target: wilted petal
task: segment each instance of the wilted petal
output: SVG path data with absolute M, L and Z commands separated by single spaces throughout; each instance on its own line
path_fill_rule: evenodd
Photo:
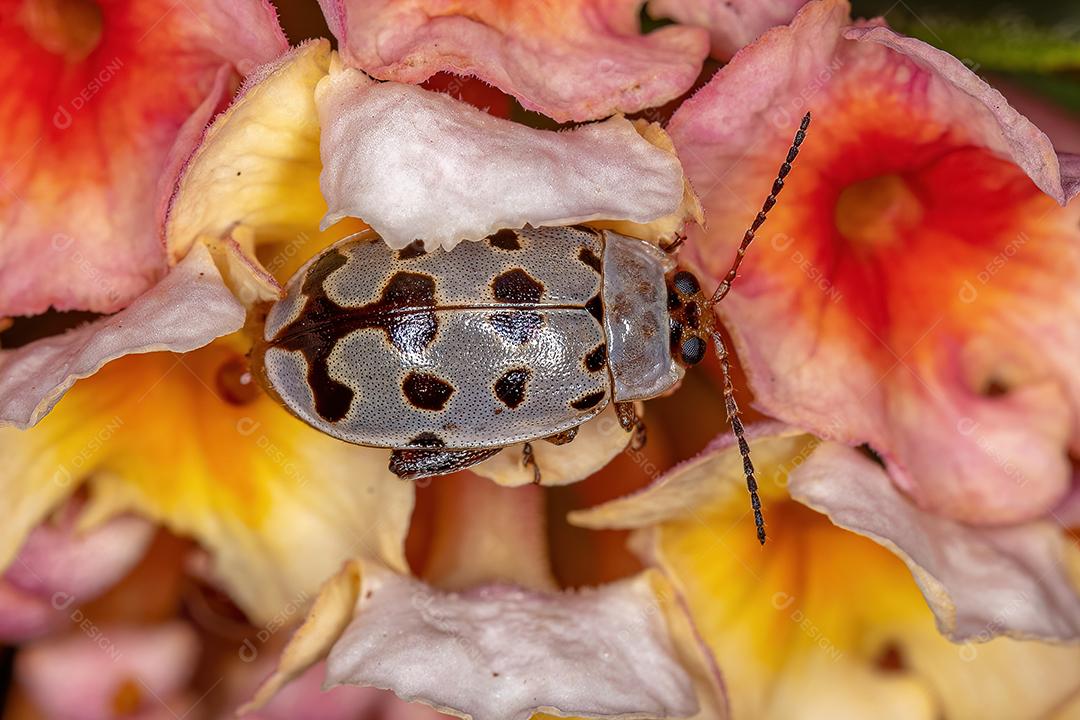
M 287 684 L 304 674 L 327 655 L 330 649 L 349 624 L 359 596 L 362 567 L 358 561 L 347 561 L 339 571 L 325 582 L 302 624 L 291 637 L 273 671 L 261 684 L 250 701 L 238 710 L 238 715 L 244 715 L 264 707 Z
M 827 443 L 790 475 L 790 492 L 795 499 L 827 515 L 837 525 L 868 536 L 898 554 L 906 563 L 935 614 L 940 631 L 956 641 L 971 640 L 984 641 L 998 635 L 1049 640 L 1074 640 L 1080 638 L 1080 589 L 1069 576 L 1069 564 L 1077 562 L 1080 552 L 1067 540 L 1061 527 L 1048 521 L 996 528 L 976 528 L 919 511 L 896 490 L 886 475 L 874 462 L 851 449 Z
M 727 61 L 736 51 L 753 41 L 764 32 L 774 26 L 788 23 L 807 0 L 650 0 L 647 6 L 651 15 L 658 18 L 670 18 L 687 25 L 703 27 L 709 31 L 712 56 Z
M 243 301 L 274 300 L 278 290 L 273 279 L 281 281 L 328 241 L 319 237 L 318 222 L 327 209 L 319 188 L 319 123 L 314 100 L 315 86 L 329 68 L 330 48 L 324 39 L 304 44 L 252 72 L 233 104 L 208 127 L 195 151 L 187 158 L 173 192 L 162 212 L 170 261 L 179 261 L 200 238 L 210 243 L 219 256 L 227 257 L 231 283 Z
M 318 86 L 316 97 L 322 129 L 321 149 L 323 164 L 321 186 L 329 207 L 323 227 L 348 216 L 359 217 L 372 226 L 392 248 L 403 248 L 419 237 L 428 249 L 441 246 L 450 249 L 462 240 L 478 240 L 499 229 L 535 225 L 566 225 L 593 220 L 628 220 L 643 224 L 679 211 L 685 190 L 679 159 L 640 136 L 632 123 L 621 117 L 559 133 L 535 129 L 492 116 L 447 96 L 409 85 L 374 82 L 354 69 L 334 69 Z
M 332 31 L 338 39 L 344 60 L 380 79 L 416 84 L 441 71 L 476 76 L 517 98 L 524 107 L 544 113 L 558 121 L 582 121 L 606 117 L 616 112 L 631 113 L 667 102 L 688 90 L 696 79 L 708 50 L 707 36 L 701 29 L 676 26 L 641 35 L 639 24 L 639 3 L 634 0 L 574 0 L 556 3 L 500 3 L 493 0 L 465 3 L 441 3 L 428 0 L 361 2 L 354 0 L 319 0 Z
M 537 593 L 507 586 L 488 586 L 461 593 L 440 592 L 406 577 L 373 568 L 364 575 L 355 619 L 332 650 L 328 660 L 327 684 L 354 684 L 390 688 L 406 700 L 420 700 L 441 709 L 451 709 L 478 720 L 523 720 L 539 709 L 555 709 L 559 715 L 685 717 L 697 711 L 691 681 L 674 656 L 648 575 L 593 590 L 559 594 Z
M 0 30 L 0 78 L 5 89 L 0 105 L 0 125 L 5 129 L 0 165 L 0 315 L 34 314 L 50 307 L 114 311 L 150 287 L 165 271 L 165 257 L 154 226 L 155 192 L 174 142 L 191 142 L 191 125 L 203 124 L 226 99 L 239 74 L 278 55 L 287 45 L 270 4 L 257 0 L 223 4 L 205 0 L 192 0 L 179 7 L 169 0 L 147 0 L 104 3 L 26 0 L 5 6 L 5 21 Z
M 21 649 L 17 656 L 15 673 L 18 683 L 26 689 L 32 701 L 47 717 L 71 720 L 98 720 L 102 718 L 132 715 L 149 718 L 176 717 L 188 711 L 194 700 L 179 697 L 194 673 L 199 652 L 199 642 L 196 634 L 188 625 L 178 622 L 149 627 L 98 626 L 90 622 L 93 633 L 76 631 L 66 636 L 40 641 Z
M 204 346 L 216 338 L 239 329 L 244 323 L 245 311 L 225 286 L 206 248 L 199 246 L 194 248 L 181 264 L 121 312 L 95 321 L 61 335 L 42 339 L 17 349 L 0 352 L 0 423 L 10 423 L 23 428 L 36 424 L 78 379 L 90 376 L 107 363 L 121 356 L 165 350 L 185 352 Z
M 817 117 L 781 198 L 720 311 L 733 338 L 760 407 L 770 414 L 834 440 L 869 444 L 884 457 L 895 479 L 921 506 L 973 523 L 1010 523 L 1043 516 L 1062 498 L 1069 481 L 1068 451 L 1080 442 L 1075 416 L 1080 405 L 1080 379 L 1064 359 L 1080 353 L 1080 332 L 1073 320 L 1080 310 L 1080 204 L 1061 209 L 1039 187 L 1061 200 L 1065 195 L 1050 142 L 961 63 L 913 41 L 899 40 L 883 29 L 862 28 L 846 40 L 847 4 L 838 0 L 809 2 L 790 26 L 773 29 L 743 51 L 678 111 L 668 127 L 711 221 L 707 233 L 692 228 L 683 258 L 718 283 L 775 174 L 799 117 L 808 109 Z

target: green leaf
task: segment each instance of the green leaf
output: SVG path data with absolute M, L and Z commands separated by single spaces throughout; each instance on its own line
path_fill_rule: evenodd
M 900 21 L 897 29 L 942 49 L 959 58 L 976 71 L 1050 72 L 1080 69 L 1080 37 L 1060 29 L 1041 28 L 1024 19 L 1001 17 L 966 22 L 954 19 L 931 16 L 902 18 L 889 17 L 890 22 Z

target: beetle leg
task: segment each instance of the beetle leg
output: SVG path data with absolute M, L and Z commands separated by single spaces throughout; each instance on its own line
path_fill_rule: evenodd
M 644 423 L 637 414 L 633 402 L 615 402 L 616 413 L 622 428 L 628 432 L 633 432 L 630 447 L 634 450 L 639 450 L 646 444 L 647 438 L 646 427 Z
M 441 449 L 395 449 L 391 454 L 389 469 L 400 478 L 413 480 L 450 473 L 470 467 L 500 452 L 502 448 L 482 448 L 478 449 L 451 450 Z
M 522 459 L 522 466 L 532 466 L 534 476 L 533 483 L 539 485 L 541 481 L 541 473 L 535 458 L 533 449 L 531 443 L 527 442 L 523 444 Z
M 563 445 L 572 442 L 576 437 L 579 428 L 575 426 L 559 433 L 543 438 L 548 442 L 554 445 Z
M 686 236 L 680 231 L 676 236 L 675 240 L 665 245 L 661 245 L 659 249 L 668 254 L 672 254 L 676 252 L 686 240 Z

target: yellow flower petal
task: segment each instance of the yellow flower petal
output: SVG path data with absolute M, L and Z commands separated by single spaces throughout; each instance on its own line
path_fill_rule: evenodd
M 759 548 L 746 504 L 741 464 L 736 447 L 724 439 L 635 495 L 571 515 L 575 522 L 592 527 L 645 527 L 633 536 L 634 547 L 648 562 L 664 570 L 687 605 L 724 674 L 735 717 L 767 718 L 866 717 L 1038 717 L 1080 688 L 1079 650 L 999 639 L 978 647 L 952 645 L 937 632 L 933 617 L 902 559 L 877 543 L 831 524 L 828 518 L 787 496 L 788 475 L 807 474 L 820 450 L 818 440 L 775 426 L 750 429 L 771 539 Z M 950 540 L 935 549 L 962 554 L 956 561 L 976 572 L 988 559 Z M 1003 676 L 1002 688 L 989 699 L 983 689 L 987 674 Z M 918 527 L 921 518 L 889 516 L 880 520 Z M 986 638 L 1003 630 L 988 624 Z M 847 524 L 851 511 L 845 508 L 839 517 Z
M 87 523 L 130 510 L 158 520 L 178 534 L 193 536 L 211 552 L 211 572 L 255 622 L 264 623 L 305 606 L 322 582 L 350 557 L 369 557 L 404 571 L 403 541 L 413 503 L 413 487 L 388 473 L 386 452 L 343 444 L 313 430 L 288 414 L 244 380 L 244 339 L 233 335 L 199 351 L 183 355 L 159 353 L 121 358 L 75 386 L 51 415 L 31 431 L 0 430 L 0 445 L 9 461 L 0 470 L 0 490 L 12 503 L 14 521 L 0 529 L 0 559 L 6 564 L 30 526 L 85 480 L 92 491 Z
M 314 98 L 315 86 L 328 72 L 332 53 L 326 40 L 314 40 L 301 45 L 275 61 L 253 71 L 233 104 L 212 123 L 184 170 L 167 210 L 165 232 L 171 262 L 177 262 L 198 238 L 210 242 L 234 273 L 230 274 L 242 300 L 271 299 L 276 292 L 263 273 L 283 281 L 302 263 L 331 241 L 363 226 L 357 224 L 322 235 L 317 226 L 327 207 L 319 189 L 320 158 L 319 153 L 320 131 Z

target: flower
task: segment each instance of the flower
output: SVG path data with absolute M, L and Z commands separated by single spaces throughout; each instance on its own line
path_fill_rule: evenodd
M 927 475 L 928 437 L 950 452 L 957 439 L 893 421 L 920 396 L 881 390 L 878 405 L 838 404 L 839 426 L 769 394 L 787 380 L 769 375 L 770 342 L 799 342 L 809 333 L 798 301 L 781 308 L 771 280 L 799 300 L 823 275 L 785 277 L 775 257 L 747 270 L 723 308 L 764 409 L 799 426 L 764 424 L 750 430 L 774 539 L 763 556 L 747 527 L 740 448 L 724 435 L 699 456 L 663 473 L 717 423 L 722 389 L 689 375 L 681 399 L 658 402 L 649 453 L 623 451 L 629 439 L 610 410 L 585 424 L 572 445 L 537 445 L 540 483 L 514 447 L 466 472 L 417 486 L 390 475 L 385 451 L 342 444 L 291 416 L 255 384 L 246 359 L 267 308 L 298 268 L 336 240 L 370 227 L 393 249 L 422 238 L 429 249 L 480 240 L 499 228 L 586 222 L 652 243 L 674 243 L 702 214 L 698 191 L 712 211 L 707 230 L 692 230 L 686 256 L 716 281 L 733 254 L 719 236 L 733 203 L 757 201 L 783 152 L 765 155 L 809 103 L 819 119 L 775 215 L 792 236 L 795 221 L 842 243 L 862 264 L 929 227 L 941 241 L 969 237 L 923 207 L 965 169 L 990 218 L 1055 248 L 1064 247 L 1062 209 L 1073 183 L 1041 134 L 951 58 L 872 23 L 851 25 L 841 0 L 819 0 L 742 51 L 676 113 L 669 128 L 612 114 L 654 108 L 691 88 L 712 37 L 717 58 L 794 13 L 793 5 L 671 8 L 710 29 L 673 25 L 642 34 L 634 3 L 577 1 L 545 5 L 324 2 L 339 51 L 320 39 L 217 71 L 218 90 L 160 147 L 150 227 L 162 265 L 108 317 L 0 353 L 0 419 L 24 429 L 0 428 L 0 496 L 14 509 L 0 536 L 0 601 L 12 610 L 19 688 L 37 709 L 55 714 L 159 713 L 178 704 L 214 715 L 251 696 L 243 711 L 262 717 L 432 716 L 439 710 L 480 720 L 539 716 L 711 718 L 891 712 L 899 717 L 978 714 L 986 700 L 961 684 L 1003 666 L 1011 676 L 995 711 L 1050 711 L 1077 690 L 1076 650 L 1029 642 L 1074 640 L 1080 633 L 1076 547 L 1047 516 L 1069 485 L 1055 474 L 1003 495 L 1000 473 L 981 485 L 973 474 Z M 949 316 L 947 349 L 967 352 L 977 384 L 1008 385 L 1007 409 L 1048 412 L 1019 431 L 1043 440 L 1041 459 L 1062 451 L 1073 428 L 1046 388 L 1065 375 L 1016 362 L 1002 367 L 980 341 L 1001 324 L 996 279 L 984 308 Z M 881 353 L 852 354 L 841 314 L 818 330 L 835 363 L 817 367 L 813 392 L 839 397 Z M 878 312 L 894 285 L 873 286 L 857 273 L 842 288 L 861 303 L 852 317 L 903 339 L 916 315 Z M 485 81 L 556 121 L 600 121 L 553 133 L 508 120 L 509 96 L 479 85 Z M 62 677 L 85 674 L 105 642 L 123 657 L 71 693 L 58 690 Z M 152 613 L 123 613 L 153 571 L 167 574 Z M 909 127 L 882 114 L 904 91 L 928 127 Z M 992 419 L 978 400 L 967 434 L 978 447 Z M 1042 267 L 1052 295 L 1072 266 Z M 229 105 L 206 124 L 232 89 L 235 68 L 246 76 Z M 98 546 L 86 583 L 71 567 Z M 719 176 L 717 163 L 738 153 L 747 160 Z M 911 279 L 902 253 L 893 252 L 896 279 Z M 809 60 L 793 68 L 774 62 L 786 52 Z M 265 40 L 281 33 L 257 22 L 252 33 Z M 169 530 L 150 543 L 148 519 Z M 435 709 L 408 707 L 376 687 Z M 998 227 L 979 219 L 980 241 Z M 312 697 L 321 677 L 334 692 Z M 57 538 L 48 523 L 64 507 Z M 907 172 L 929 178 L 913 191 Z M 636 558 L 620 546 L 629 531 Z
M 226 101 L 239 76 L 279 54 L 287 45 L 271 6 L 261 0 L 245 0 L 225 6 L 200 0 L 185 2 L 181 8 L 165 0 L 98 3 L 93 0 L 5 0 L 0 33 L 0 63 L 4 68 L 0 121 L 5 137 L 0 160 L 0 316 L 36 314 L 50 307 L 111 312 L 123 307 L 161 277 L 168 268 L 156 233 L 154 184 L 191 148 L 196 133 Z
M 630 113 L 666 103 L 690 89 L 708 50 L 708 40 L 703 30 L 687 25 L 673 25 L 645 35 L 639 31 L 639 3 L 634 0 L 603 2 L 580 0 L 541 4 L 484 2 L 444 3 L 421 0 L 367 3 L 344 0 L 320 0 L 345 62 L 379 79 L 418 84 L 440 71 L 476 77 L 517 98 L 528 109 L 539 111 L 557 121 L 601 119 L 617 112 Z
M 724 673 L 734 717 L 775 718 L 834 716 L 925 717 L 1041 717 L 1080 690 L 1075 668 L 1080 649 L 992 638 L 997 635 L 1075 637 L 1080 627 L 1080 608 L 1068 564 L 1080 561 L 1080 554 L 1050 522 L 1034 522 L 1010 528 L 982 529 L 923 514 L 895 489 L 880 466 L 859 452 L 774 423 L 749 428 L 764 500 L 772 522 L 771 544 L 764 555 L 754 537 L 752 517 L 745 510 L 741 455 L 725 433 L 698 456 L 670 470 L 641 492 L 571 514 L 572 521 L 590 528 L 639 528 L 631 542 L 643 559 L 665 571 L 688 606 Z M 952 645 L 939 631 L 964 644 Z
M 773 29 L 744 50 L 673 116 L 669 130 L 710 219 L 708 230 L 691 229 L 687 258 L 716 282 L 726 269 L 730 254 L 756 209 L 747 200 L 754 188 L 767 188 L 793 119 L 808 109 L 815 113 L 814 136 L 799 157 L 798 176 L 770 216 L 768 229 L 720 312 L 733 338 L 762 411 L 834 440 L 868 444 L 884 457 L 896 482 L 925 509 L 976 523 L 1016 522 L 1041 516 L 1062 499 L 1071 478 L 1068 454 L 1076 445 L 1077 378 L 1065 361 L 1080 338 L 1071 333 L 1080 284 L 1079 205 L 1060 206 L 1075 189 L 1045 136 L 959 61 L 918 41 L 900 37 L 876 21 L 849 26 L 847 3 L 820 0 L 807 5 L 790 26 Z

